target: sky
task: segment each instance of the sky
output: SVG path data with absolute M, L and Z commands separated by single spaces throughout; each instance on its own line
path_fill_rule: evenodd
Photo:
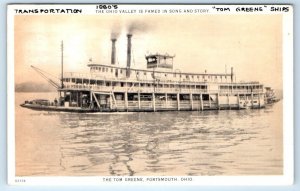
M 35 66 L 57 76 L 60 74 L 61 54 L 60 43 L 64 41 L 64 64 L 65 72 L 89 72 L 88 64 L 91 57 L 94 64 L 110 64 L 111 54 L 111 43 L 110 39 L 113 32 L 117 37 L 117 65 L 126 67 L 126 50 L 127 42 L 126 35 L 130 29 L 130 26 L 134 26 L 132 42 L 132 67 L 146 69 L 145 54 L 150 53 L 167 53 L 174 56 L 174 70 L 178 69 L 182 72 L 204 73 L 205 69 L 209 73 L 220 73 L 230 72 L 230 67 L 233 67 L 236 77 L 236 81 L 259 81 L 265 85 L 282 90 L 282 15 L 246 14 L 244 15 L 125 15 L 37 15 L 15 15 L 14 41 L 15 69 L 15 83 L 29 82 L 34 81 L 48 83 L 29 66 Z

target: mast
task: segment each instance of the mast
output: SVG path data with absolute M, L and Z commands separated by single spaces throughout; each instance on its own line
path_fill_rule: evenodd
M 61 41 L 61 88 L 62 90 L 64 86 L 63 81 L 63 41 Z

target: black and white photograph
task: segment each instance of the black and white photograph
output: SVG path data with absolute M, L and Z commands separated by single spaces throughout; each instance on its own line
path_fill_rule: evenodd
M 9 68 L 8 81 L 10 105 L 8 148 L 10 160 L 9 173 L 13 178 L 11 184 L 27 184 L 32 177 L 46 178 L 51 177 L 73 177 L 80 182 L 80 177 L 96 177 L 102 185 L 107 182 L 154 183 L 204 184 L 197 179 L 207 178 L 217 184 L 221 177 L 228 177 L 232 184 L 240 184 L 234 177 L 244 180 L 270 178 L 270 182 L 282 179 L 286 182 L 292 182 L 293 117 L 292 104 L 292 77 L 288 73 L 292 68 L 293 35 L 292 22 L 293 7 L 289 5 L 137 5 L 130 4 L 47 5 L 8 5 L 8 48 Z

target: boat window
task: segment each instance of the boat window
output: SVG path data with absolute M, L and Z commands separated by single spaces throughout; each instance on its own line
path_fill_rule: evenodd
M 144 71 L 144 75 L 147 75 L 146 71 L 145 73 Z
M 167 74 L 165 74 L 165 77 L 167 77 Z
M 111 68 L 111 73 L 113 73 L 113 68 Z
M 102 72 L 106 71 L 105 70 L 104 66 L 102 69 Z
M 106 68 L 106 72 L 108 72 L 108 68 Z
M 121 75 L 123 70 L 121 69 L 120 69 L 120 70 Z
M 97 82 L 94 80 L 90 79 L 90 84 L 95 84 Z
M 106 86 L 110 86 L 110 83 L 108 82 L 107 81 Z

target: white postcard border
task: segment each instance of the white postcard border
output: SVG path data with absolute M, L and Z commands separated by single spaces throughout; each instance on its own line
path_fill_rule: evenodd
M 289 5 L 279 5 L 282 6 L 287 6 L 291 9 L 289 13 L 283 13 L 283 40 L 283 84 L 284 88 L 283 111 L 283 119 L 284 165 L 284 174 L 281 176 L 199 176 L 173 176 L 169 178 L 176 178 L 179 180 L 182 178 L 192 178 L 192 181 L 146 181 L 141 182 L 137 181 L 104 181 L 105 178 L 115 178 L 111 176 L 62 177 L 60 176 L 54 177 L 19 177 L 15 176 L 15 120 L 14 112 L 15 108 L 14 79 L 14 19 L 15 12 L 14 9 L 21 7 L 28 6 L 28 8 L 37 6 L 45 8 L 49 5 L 30 5 L 9 5 L 7 11 L 7 98 L 7 123 L 8 121 L 7 134 L 8 176 L 8 184 L 13 185 L 117 185 L 122 185 L 126 184 L 135 185 L 160 185 L 164 184 L 181 185 L 289 185 L 293 183 L 294 167 L 294 157 L 293 130 L 294 126 L 293 105 L 293 50 L 289 49 L 293 46 L 293 8 Z M 268 11 L 255 13 L 233 12 L 219 12 L 210 5 L 198 5 L 204 7 L 209 7 L 212 11 L 208 14 L 272 14 Z M 93 11 L 93 5 L 50 5 L 62 8 L 61 7 L 66 6 L 70 8 L 76 8 L 80 7 L 88 11 Z M 149 5 L 120 5 L 126 9 L 131 9 L 135 7 L 145 6 Z M 141 178 L 145 179 L 152 176 L 133 176 L 136 178 Z M 156 176 L 152 178 L 167 178 L 169 176 Z M 184 5 L 167 5 L 170 7 L 176 7 Z M 196 5 L 187 5 L 186 8 L 193 7 Z M 234 8 L 240 5 L 229 5 Z M 132 178 L 124 176 L 123 179 Z M 150 5 L 155 7 L 160 5 Z M 223 5 L 215 5 L 221 7 Z M 250 7 L 256 5 L 249 5 Z

